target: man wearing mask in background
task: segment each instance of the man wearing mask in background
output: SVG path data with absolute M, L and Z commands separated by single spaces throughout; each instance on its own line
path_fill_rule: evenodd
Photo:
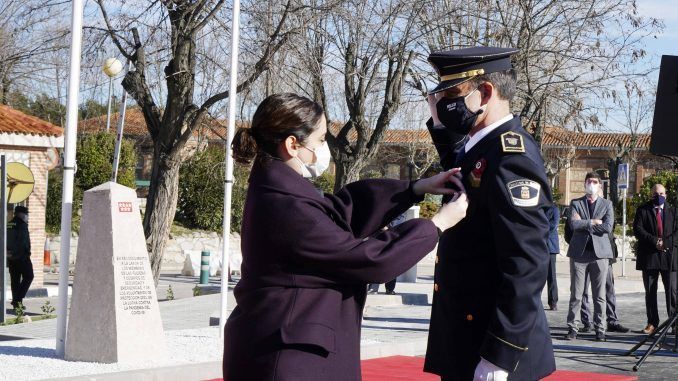
M 675 208 L 666 203 L 666 190 L 662 184 L 655 184 L 652 189 L 652 200 L 639 207 L 636 212 L 633 226 L 634 234 L 638 241 L 636 269 L 642 271 L 645 293 L 647 320 L 647 325 L 642 332 L 649 334 L 654 332 L 659 323 L 657 300 L 658 279 L 660 274 L 664 286 L 668 316 L 671 317 L 675 311 L 676 301 L 678 294 L 678 254 L 676 238 L 678 234 L 678 226 L 674 225 L 676 212 Z
M 522 126 L 520 117 L 512 115 L 510 102 L 516 91 L 516 74 L 511 65 L 511 56 L 517 49 L 474 47 L 464 49 L 431 53 L 429 60 L 440 76 L 440 84 L 429 93 L 429 104 L 432 117 L 427 124 L 444 169 L 460 167 L 469 202 L 467 217 L 456 226 L 441 235 L 434 273 L 435 280 L 429 337 L 424 370 L 441 376 L 442 381 L 492 380 L 497 381 L 531 381 L 545 377 L 556 370 L 549 329 L 541 299 L 541 292 L 546 282 L 550 254 L 546 244 L 549 228 L 546 211 L 553 202 L 539 148 L 531 136 Z
M 28 209 L 23 206 L 16 206 L 14 212 L 14 216 L 7 226 L 7 262 L 11 281 L 12 305 L 15 309 L 20 306 L 34 278 L 33 267 L 30 259 L 31 249 L 29 232 L 28 227 Z
M 577 338 L 581 305 L 585 284 L 585 275 L 588 270 L 591 283 L 594 306 L 594 326 L 596 333 L 595 341 L 605 341 L 606 283 L 609 261 L 613 256 L 609 235 L 612 231 L 614 215 L 612 202 L 598 196 L 600 189 L 600 176 L 595 172 L 586 173 L 585 182 L 586 195 L 580 198 L 572 200 L 570 204 L 571 216 L 567 221 L 573 233 L 567 255 L 570 259 L 570 275 L 571 279 L 570 298 L 567 322 L 569 329 L 565 339 L 572 340 Z

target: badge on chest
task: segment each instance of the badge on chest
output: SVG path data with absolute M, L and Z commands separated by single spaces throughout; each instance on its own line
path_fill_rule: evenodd
M 486 168 L 487 164 L 486 159 L 482 158 L 475 163 L 473 168 L 468 176 L 468 181 L 471 186 L 475 188 L 480 187 L 482 175 Z

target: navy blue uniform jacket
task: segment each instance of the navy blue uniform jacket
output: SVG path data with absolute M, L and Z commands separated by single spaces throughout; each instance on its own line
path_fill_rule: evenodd
M 418 198 L 411 192 L 410 182 L 395 180 L 370 180 L 351 183 L 334 195 L 321 195 L 309 182 L 279 160 L 256 161 L 251 173 L 242 226 L 242 278 L 234 290 L 237 306 L 225 324 L 224 381 L 338 380 L 345 381 L 360 380 L 360 330 L 367 283 L 384 283 L 404 272 L 435 248 L 439 231 L 431 221 L 420 219 L 410 220 L 383 232 L 382 227 L 409 208 Z
M 559 241 L 558 226 L 560 218 L 560 213 L 559 208 L 555 205 L 550 206 L 552 207 L 547 208 L 546 214 L 549 221 L 549 237 L 547 241 L 547 246 L 550 254 L 559 254 L 560 251 L 559 246 Z
M 442 235 L 439 242 L 430 330 L 425 365 L 426 371 L 446 376 L 451 380 L 472 380 L 480 356 L 509 372 L 509 380 L 537 380 L 553 372 L 555 364 L 549 330 L 541 300 L 541 292 L 545 284 L 550 257 L 547 243 L 549 228 L 546 211 L 551 203 L 551 196 L 539 149 L 532 137 L 522 128 L 519 118 L 514 118 L 489 133 L 456 163 L 453 158 L 466 141 L 456 144 L 447 131 L 429 127 L 434 143 L 439 152 L 444 169 L 460 165 L 469 202 L 466 218 Z

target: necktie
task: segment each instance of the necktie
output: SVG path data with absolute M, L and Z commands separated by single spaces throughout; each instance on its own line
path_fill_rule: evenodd
M 661 213 L 661 208 L 657 207 L 656 215 L 657 223 L 657 228 L 658 238 L 662 238 L 663 236 L 663 225 Z

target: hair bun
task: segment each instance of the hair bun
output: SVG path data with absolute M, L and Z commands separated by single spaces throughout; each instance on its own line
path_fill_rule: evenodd
M 236 132 L 231 145 L 233 152 L 233 157 L 236 162 L 243 164 L 250 164 L 257 154 L 258 148 L 256 141 L 250 128 L 246 128 L 240 127 Z

